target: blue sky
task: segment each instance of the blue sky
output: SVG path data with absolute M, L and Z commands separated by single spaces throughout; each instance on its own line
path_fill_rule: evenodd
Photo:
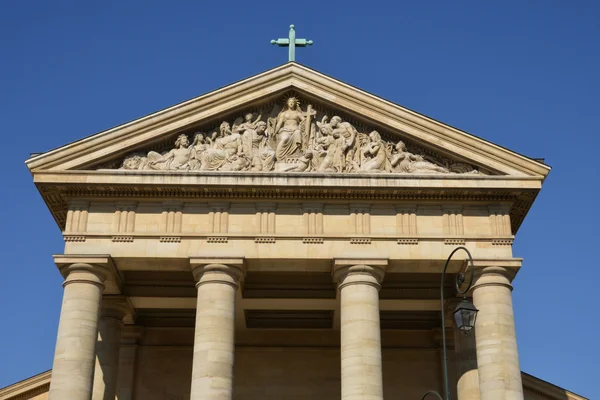
M 4 1 L 0 3 L 0 118 L 3 147 L 0 206 L 3 211 L 0 239 L 2 278 L 0 282 L 0 387 L 51 368 L 62 292 L 61 280 L 50 254 L 63 252 L 62 236 L 33 184 L 23 161 L 33 152 L 43 152 L 277 66 L 287 61 L 287 50 L 270 45 L 269 40 L 286 36 L 290 22 L 296 24 L 298 36 L 315 40 L 313 47 L 297 50 L 297 60 L 314 69 L 523 154 L 546 159 L 553 169 L 516 238 L 513 254 L 526 260 L 514 284 L 514 302 L 522 370 L 590 398 L 600 397 L 598 376 L 600 313 L 598 248 L 600 244 L 598 132 L 600 97 L 600 1 L 494 1 L 286 2 L 114 1 L 91 2 L 57 1 Z

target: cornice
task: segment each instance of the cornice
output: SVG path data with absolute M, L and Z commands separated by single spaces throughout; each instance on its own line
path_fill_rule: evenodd
M 206 109 L 217 109 L 223 101 L 231 97 L 241 101 L 240 105 L 245 103 L 248 99 L 242 99 L 239 91 L 257 92 L 267 85 L 276 85 L 280 79 L 285 78 L 279 72 L 290 68 L 291 64 L 286 64 L 279 67 L 272 69 L 221 88 L 129 122 L 92 135 L 75 142 L 32 157 L 25 162 L 28 167 L 32 171 L 39 168 L 48 169 L 58 164 L 72 160 L 83 152 L 89 152 L 99 147 L 104 148 L 112 144 L 121 145 L 132 136 L 140 136 L 140 139 L 147 139 L 144 135 L 147 131 L 161 128 L 172 122 L 188 118 L 193 114 L 197 114 L 198 119 L 205 118 Z M 64 167 L 69 169 L 69 163 Z
M 39 394 L 47 392 L 49 388 L 51 376 L 51 370 L 47 371 L 11 385 L 0 389 L 0 400 L 16 400 L 27 399 Z
M 370 116 L 379 116 L 372 119 L 385 120 L 388 126 L 394 127 L 412 136 L 412 138 L 427 143 L 432 141 L 434 135 L 437 143 L 444 142 L 454 145 L 446 149 L 458 154 L 464 154 L 465 150 L 471 152 L 471 160 L 475 162 L 492 158 L 500 162 L 506 162 L 508 158 L 514 164 L 515 172 L 522 171 L 528 174 L 546 176 L 550 170 L 549 166 L 453 127 L 414 111 L 401 106 L 323 74 L 299 65 L 299 69 L 294 71 L 294 76 L 298 77 L 293 83 L 296 89 L 310 93 L 317 97 L 324 96 L 331 97 L 331 92 L 335 92 L 335 101 L 337 106 L 344 107 L 350 110 L 364 109 L 363 114 Z M 315 76 L 319 76 L 320 80 L 315 80 Z M 315 89 L 322 88 L 322 93 Z
M 550 170 L 548 166 L 412 111 L 295 63 L 289 63 L 282 66 L 131 122 L 94 135 L 76 142 L 31 158 L 25 162 L 31 171 L 54 169 L 64 170 L 82 169 L 87 165 L 94 164 L 131 150 L 143 144 L 158 140 L 207 119 L 291 89 L 297 90 L 309 97 L 317 98 L 373 122 L 401 132 L 412 140 L 434 147 L 443 152 L 460 156 L 504 174 L 513 175 L 545 177 Z
M 521 374 L 523 386 L 526 391 L 530 391 L 550 399 L 563 400 L 589 400 L 586 398 L 576 394 L 550 383 L 523 372 Z
M 516 232 L 540 189 L 542 183 L 537 177 L 486 176 L 408 176 L 396 174 L 360 174 L 244 173 L 240 174 L 222 173 L 148 173 L 117 171 L 73 171 L 51 172 L 35 172 L 34 181 L 62 231 L 63 230 L 69 201 L 73 199 L 137 199 L 141 198 L 162 200 L 211 199 L 216 200 L 245 199 L 256 199 L 262 201 L 282 200 L 343 201 L 457 201 L 506 202 L 512 204 L 511 211 L 512 231 Z

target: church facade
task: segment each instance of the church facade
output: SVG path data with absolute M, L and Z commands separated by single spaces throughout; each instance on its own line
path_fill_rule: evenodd
M 459 400 L 542 399 L 583 399 L 520 371 L 510 286 L 523 262 L 512 254 L 513 239 L 551 168 L 538 160 L 531 159 L 389 102 L 292 62 L 156 113 L 26 160 L 38 189 L 64 235 L 65 249 L 53 259 L 65 282 L 53 370 L 0 390 L 0 399 L 103 400 L 206 399 L 419 399 L 431 389 L 444 393 L 443 332 L 447 341 L 450 393 Z M 464 246 L 473 255 L 474 283 L 468 294 L 479 311 L 473 333 L 464 335 L 453 325 L 451 315 L 459 299 L 453 280 L 468 264 L 459 254 L 450 262 L 444 283 L 445 297 L 440 301 L 440 283 L 447 256 L 458 246 Z

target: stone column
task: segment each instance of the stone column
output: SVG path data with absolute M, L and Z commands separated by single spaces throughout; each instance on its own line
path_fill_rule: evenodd
M 97 342 L 96 347 L 96 356 L 92 400 L 115 400 L 118 376 L 119 358 L 119 351 L 123 326 L 123 319 L 127 314 L 131 314 L 131 308 L 125 298 L 121 296 L 107 296 L 102 300 L 101 316 L 99 321 Z
M 119 400 L 133 400 L 133 390 L 135 375 L 137 349 L 138 347 L 138 342 L 143 334 L 143 327 L 139 326 L 135 326 L 127 325 L 122 332 L 119 356 L 119 363 L 117 387 L 117 394 L 116 398 Z
M 197 305 L 193 360 L 191 392 L 190 400 L 232 400 L 233 386 L 233 366 L 234 362 L 235 298 L 239 282 L 244 273 L 244 259 L 207 259 L 190 259 L 192 271 L 197 283 Z
M 96 345 L 101 298 L 104 287 L 103 283 L 109 271 L 107 265 L 84 263 L 68 263 L 59 267 L 66 280 L 63 284 L 64 292 L 50 386 L 49 393 L 49 400 L 90 400 L 92 393 Z
M 481 400 L 523 400 L 523 393 L 516 338 L 511 291 L 512 291 L 511 281 L 515 274 L 513 270 L 498 266 L 486 266 L 476 268 L 475 277 L 476 281 L 473 287 L 473 300 L 475 307 L 479 309 L 475 331 L 480 393 Z
M 383 278 L 387 260 L 345 260 L 335 259 L 334 264 L 334 276 L 339 284 L 339 291 L 341 306 L 340 312 L 341 346 L 341 366 L 342 400 L 383 400 L 380 318 L 379 305 L 379 295 L 380 283 Z
M 475 338 L 475 332 L 473 331 L 468 334 L 461 332 L 453 321 L 453 315 L 450 316 L 454 328 L 453 333 L 455 358 L 457 381 L 457 396 L 458 400 L 480 400 L 479 378 Z M 452 302 L 452 312 L 458 301 Z

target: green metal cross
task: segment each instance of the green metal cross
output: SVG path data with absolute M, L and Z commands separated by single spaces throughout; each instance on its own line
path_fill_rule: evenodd
M 276 44 L 281 47 L 289 47 L 289 61 L 295 61 L 295 48 L 296 46 L 300 47 L 304 47 L 308 45 L 312 45 L 314 41 L 305 39 L 296 39 L 296 33 L 294 29 L 294 24 L 290 25 L 289 38 L 280 38 L 276 40 L 271 40 L 271 44 Z

